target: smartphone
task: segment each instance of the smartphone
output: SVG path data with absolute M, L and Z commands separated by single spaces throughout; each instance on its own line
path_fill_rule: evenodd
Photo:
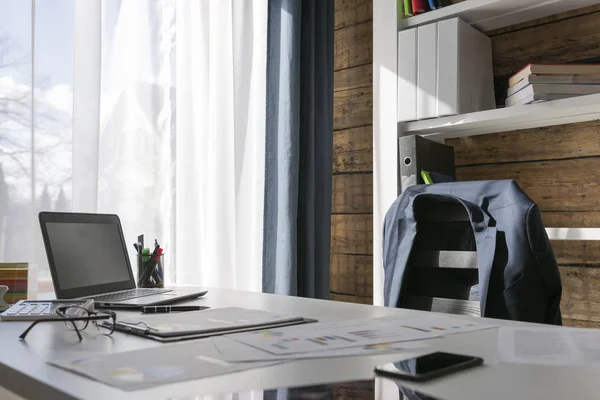
M 418 357 L 382 365 L 375 368 L 377 374 L 394 378 L 416 381 L 424 381 L 483 364 L 483 359 L 478 357 L 462 355 L 440 352 L 436 352 Z

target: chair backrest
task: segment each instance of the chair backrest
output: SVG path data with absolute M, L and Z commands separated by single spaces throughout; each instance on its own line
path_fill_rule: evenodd
M 406 297 L 402 307 L 446 313 L 480 316 L 480 306 L 478 292 L 478 267 L 475 239 L 468 215 L 460 204 L 451 202 L 435 202 L 435 204 L 427 204 L 428 200 L 419 202 L 419 208 L 415 208 L 415 219 L 417 223 L 417 232 L 412 252 L 407 263 Z

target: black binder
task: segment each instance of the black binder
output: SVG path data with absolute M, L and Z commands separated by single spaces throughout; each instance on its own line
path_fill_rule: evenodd
M 448 176 L 455 180 L 455 164 L 453 147 L 433 141 L 417 135 L 399 137 L 399 148 L 400 192 L 404 191 L 407 187 L 418 184 L 424 184 L 420 174 L 422 170 Z

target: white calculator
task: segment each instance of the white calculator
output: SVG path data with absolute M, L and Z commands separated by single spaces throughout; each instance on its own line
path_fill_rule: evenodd
M 90 310 L 94 310 L 94 301 L 90 299 L 86 300 L 52 300 L 46 301 L 24 300 L 19 301 L 3 312 L 0 316 L 0 320 L 5 321 L 29 321 L 53 318 L 57 318 L 56 310 L 61 307 L 76 306 Z M 84 316 L 85 310 L 76 308 L 68 315 L 75 317 Z

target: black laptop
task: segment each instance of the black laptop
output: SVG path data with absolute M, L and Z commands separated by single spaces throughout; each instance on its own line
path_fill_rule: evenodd
M 93 299 L 97 307 L 105 307 L 124 308 L 170 304 L 200 297 L 206 294 L 206 290 L 179 288 L 174 289 L 162 288 L 137 288 L 131 266 L 119 217 L 115 215 L 101 214 L 41 212 L 39 218 L 43 238 L 57 299 Z

